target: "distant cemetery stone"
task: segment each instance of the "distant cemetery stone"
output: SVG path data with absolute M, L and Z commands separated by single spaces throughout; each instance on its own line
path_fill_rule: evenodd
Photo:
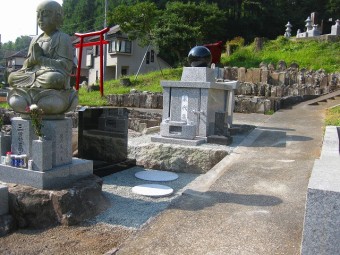
M 291 30 L 292 32 L 291 28 L 292 26 L 289 21 L 288 22 L 285 26 L 286 28 L 284 36 L 287 38 L 290 38 L 291 36 Z
M 340 21 L 338 18 L 336 21 L 336 24 L 331 27 L 331 35 L 340 35 Z
M 321 36 L 322 34 L 322 26 L 319 26 L 317 17 L 317 13 L 313 12 L 310 17 L 309 15 L 305 21 L 305 31 L 301 33 L 301 29 L 297 30 L 296 38 L 308 38 L 313 37 L 317 38 Z M 331 33 L 326 35 L 326 36 L 331 37 L 340 35 L 340 20 L 336 20 L 336 24 L 331 27 Z M 291 37 L 289 36 L 288 35 L 288 24 L 289 24 L 291 28 L 291 23 L 290 25 L 289 21 L 286 27 L 285 37 Z

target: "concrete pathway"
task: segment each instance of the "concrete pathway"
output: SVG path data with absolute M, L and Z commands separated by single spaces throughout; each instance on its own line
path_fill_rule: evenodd
M 257 128 L 228 156 L 209 172 L 194 181 L 183 194 L 172 203 L 168 209 L 164 211 L 124 244 L 116 254 L 160 255 L 165 254 L 205 255 L 232 254 L 287 254 L 292 255 L 300 253 L 301 242 L 307 187 L 314 160 L 319 157 L 322 144 L 324 109 L 340 103 L 340 97 L 335 94 L 334 99 L 314 105 L 308 105 L 324 98 L 299 104 L 291 109 L 282 110 L 269 117 L 264 118 L 264 122 L 260 123 L 255 115 Z M 254 115 L 250 115 L 249 123 Z

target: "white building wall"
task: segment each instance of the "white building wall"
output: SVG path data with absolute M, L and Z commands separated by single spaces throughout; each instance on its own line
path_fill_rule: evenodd
M 171 68 L 168 64 L 156 56 L 156 51 L 154 54 L 154 60 L 155 61 L 151 62 L 151 55 L 148 65 L 146 62 L 146 58 L 143 57 L 145 56 L 148 47 L 140 47 L 136 41 L 132 41 L 131 53 L 114 52 L 110 53 L 108 50 L 108 45 L 106 48 L 106 55 L 107 53 L 106 64 L 107 68 L 104 72 L 105 78 L 104 80 L 115 79 L 119 79 L 122 74 L 122 68 L 127 70 L 127 75 L 136 75 L 140 66 L 139 74 L 147 73 L 152 71 L 159 70 L 159 68 Z M 93 58 L 93 67 L 89 69 L 88 80 L 88 84 L 96 84 L 96 77 L 99 82 L 100 69 L 100 59 L 99 55 Z M 152 48 L 150 47 L 148 51 L 151 53 Z
M 13 64 L 18 66 L 19 65 L 23 65 L 23 64 L 25 60 L 25 58 L 20 57 L 16 57 L 14 62 L 16 62 Z
M 100 75 L 100 57 L 98 56 L 93 58 L 93 67 L 89 69 L 89 74 L 88 83 L 89 85 L 96 84 L 97 80 L 97 78 L 99 83 Z

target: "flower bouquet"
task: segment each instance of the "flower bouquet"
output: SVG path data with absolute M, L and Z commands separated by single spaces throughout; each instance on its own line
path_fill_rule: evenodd
M 43 136 L 42 130 L 41 130 L 43 126 L 42 121 L 43 110 L 39 108 L 36 104 L 33 104 L 28 107 L 27 107 L 26 111 L 27 111 L 31 119 L 35 134 L 40 138 L 44 137 Z

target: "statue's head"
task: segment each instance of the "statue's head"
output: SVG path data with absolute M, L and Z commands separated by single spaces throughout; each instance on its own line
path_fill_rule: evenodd
M 52 30 L 58 29 L 62 25 L 63 17 L 62 8 L 60 4 L 59 3 L 55 1 L 47 0 L 48 1 L 44 1 L 38 5 L 37 10 L 37 14 L 38 24 L 40 28 L 44 31 L 54 29 Z

